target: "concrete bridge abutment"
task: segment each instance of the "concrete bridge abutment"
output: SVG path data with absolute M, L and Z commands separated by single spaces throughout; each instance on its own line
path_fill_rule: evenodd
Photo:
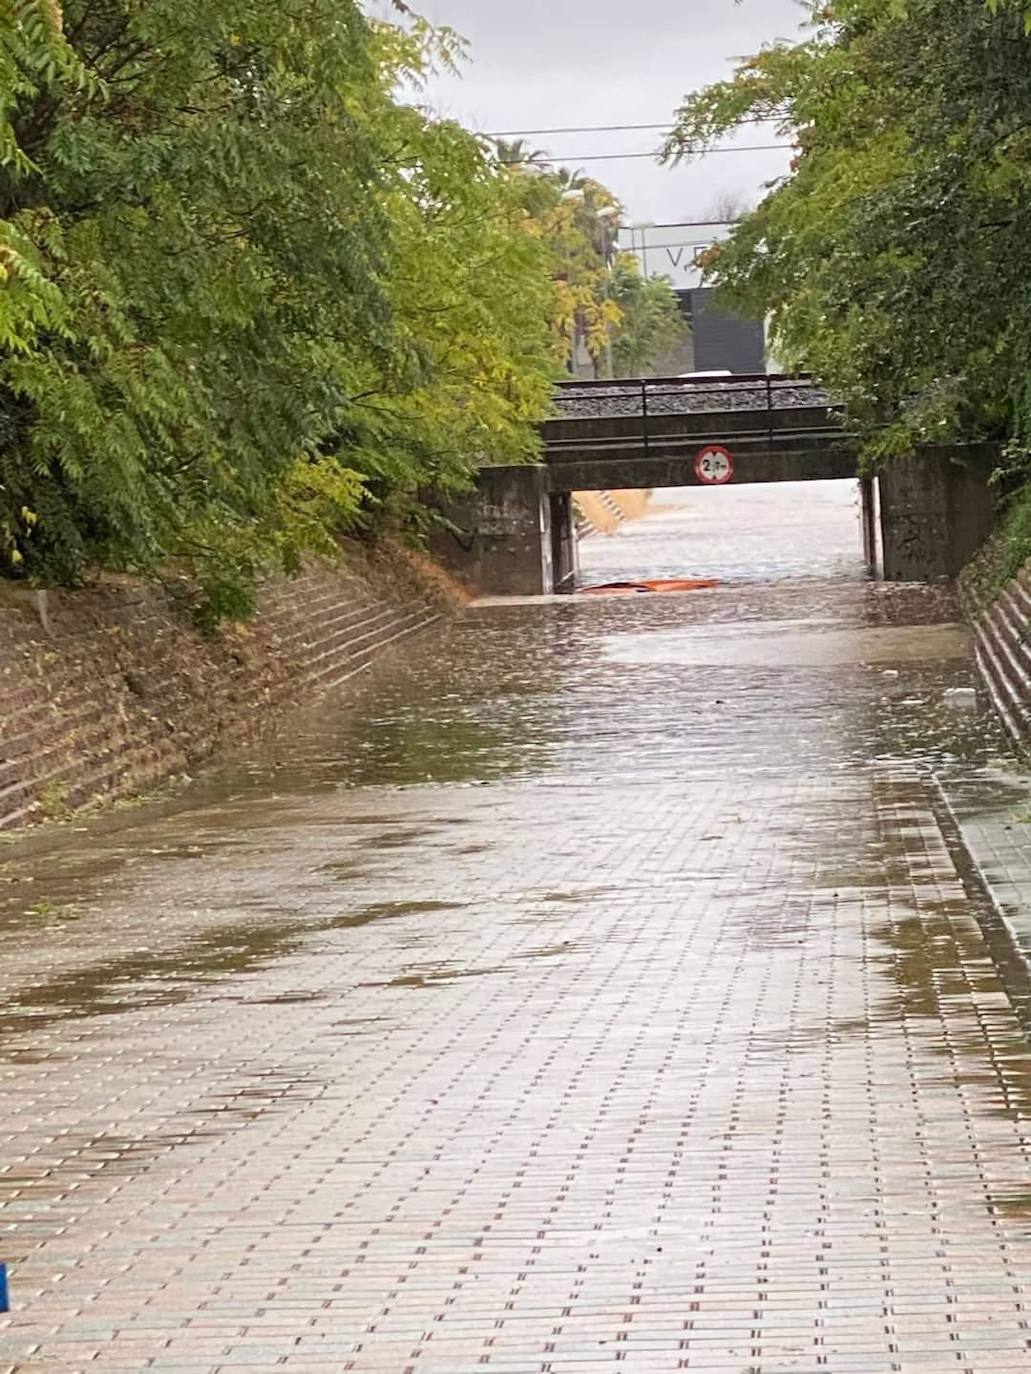
M 913 453 L 884 464 L 877 474 L 883 578 L 893 582 L 932 582 L 954 578 L 978 551 L 993 529 L 996 518 L 996 499 L 989 478 L 998 464 L 998 448 L 992 445 L 923 446 Z
M 551 491 L 548 470 L 540 465 L 482 468 L 475 489 L 448 508 L 446 526 L 437 531 L 431 541 L 431 551 L 454 576 L 471 590 L 483 595 L 542 595 L 571 586 L 577 569 L 577 546 L 570 493 Z

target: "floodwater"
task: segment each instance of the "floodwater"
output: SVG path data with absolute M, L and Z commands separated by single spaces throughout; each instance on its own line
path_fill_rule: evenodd
M 946 688 L 978 685 L 968 635 L 949 589 L 881 586 L 864 578 L 851 489 L 676 492 L 652 519 L 584 548 L 585 579 L 718 575 L 718 589 L 666 596 L 555 598 L 481 606 L 377 666 L 356 689 L 303 712 L 246 758 L 167 803 L 10 850 L 0 872 L 0 1139 L 0 1257 L 11 1263 L 13 1313 L 0 1323 L 0 1369 L 74 1371 L 318 1369 L 424 1374 L 571 1374 L 617 1364 L 634 1371 L 1031 1371 L 1026 1315 L 1031 1287 L 1031 1063 L 1025 1033 L 1031 996 L 1024 962 L 989 901 L 965 841 L 975 832 L 998 849 L 1028 821 L 1027 789 L 990 714 L 947 707 Z
M 821 578 L 852 579 L 865 577 L 860 538 L 858 485 L 852 481 L 811 482 L 660 490 L 654 494 L 654 513 L 647 521 L 628 524 L 612 537 L 586 540 L 581 548 L 582 582 L 586 585 L 632 578 L 693 577 L 717 578 L 727 582 Z

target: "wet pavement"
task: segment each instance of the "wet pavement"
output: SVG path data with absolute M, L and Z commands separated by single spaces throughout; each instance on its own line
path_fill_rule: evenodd
M 968 637 L 948 590 L 876 586 L 861 579 L 850 495 L 812 488 L 804 521 L 790 492 L 722 492 L 718 524 L 691 502 L 586 550 L 588 576 L 718 574 L 713 592 L 484 606 L 378 667 L 358 689 L 295 720 L 292 731 L 173 803 L 7 853 L 0 875 L 0 1256 L 11 1263 L 13 1313 L 0 1321 L 0 1369 L 63 1371 L 373 1371 L 435 1374 L 627 1371 L 843 1372 L 1031 1370 L 1031 1063 L 1026 1036 L 1031 987 L 1019 952 L 1028 791 L 992 718 L 945 707 L 944 689 L 976 684 Z

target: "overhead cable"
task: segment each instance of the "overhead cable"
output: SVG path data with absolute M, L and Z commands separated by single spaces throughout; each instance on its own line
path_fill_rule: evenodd
M 664 123 L 648 124 L 634 124 L 575 126 L 534 129 L 522 129 L 494 131 L 484 135 L 489 138 L 532 137 L 576 133 L 603 133 L 649 131 L 658 131 L 672 133 L 675 125 L 668 121 Z M 739 126 L 779 121 L 782 116 L 758 116 L 737 121 Z
M 568 165 L 590 162 L 620 160 L 650 159 L 655 160 L 660 156 L 659 150 L 649 152 L 617 153 L 594 155 L 582 155 L 570 154 L 559 157 L 542 156 L 536 155 L 509 163 L 501 164 L 512 166 L 545 166 Z M 776 143 L 778 144 L 727 146 L 702 149 L 695 153 L 685 155 L 699 157 L 714 154 L 737 153 L 749 153 L 792 149 L 796 145 L 789 143 Z

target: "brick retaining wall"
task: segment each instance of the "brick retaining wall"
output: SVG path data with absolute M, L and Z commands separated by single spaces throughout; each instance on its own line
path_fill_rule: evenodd
M 975 619 L 976 650 L 980 667 L 997 709 L 1011 735 L 1024 748 L 1031 746 L 1031 564 L 1007 587 L 990 608 Z
M 396 550 L 388 556 L 354 553 L 345 568 L 314 564 L 299 577 L 268 586 L 256 619 L 207 639 L 192 628 L 169 590 L 127 579 L 108 578 L 85 592 L 48 592 L 45 618 L 7 588 L 0 604 L 0 830 L 138 793 L 173 775 L 192 771 L 227 745 L 254 735 L 286 702 L 316 695 L 342 683 L 383 650 L 433 623 L 449 605 L 446 594 L 405 555 Z

